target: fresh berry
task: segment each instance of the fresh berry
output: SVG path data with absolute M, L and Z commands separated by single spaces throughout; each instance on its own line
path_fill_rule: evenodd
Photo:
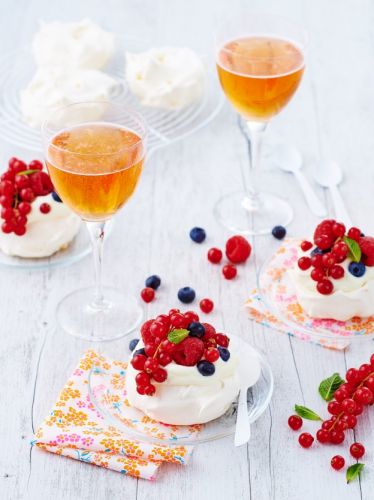
M 135 338 L 131 340 L 129 344 L 129 349 L 132 353 L 136 347 L 139 341 L 139 339 Z
M 360 277 L 364 275 L 366 270 L 366 269 L 365 265 L 361 262 L 350 262 L 348 269 L 351 274 L 356 277 Z
M 340 430 L 333 429 L 330 433 L 330 439 L 331 443 L 336 444 L 340 444 L 344 441 L 345 437 L 344 431 Z
M 158 348 L 158 346 L 154 343 L 147 343 L 149 344 L 145 344 L 144 348 L 145 352 L 148 357 L 153 357 L 155 354 Z
M 339 455 L 335 455 L 337 456 L 332 457 L 331 462 L 331 467 L 336 470 L 340 470 L 344 467 L 345 463 L 345 459 L 341 456 Z
M 14 227 L 13 232 L 18 236 L 23 236 L 26 232 L 26 227 L 23 225 L 18 225 Z
M 192 337 L 196 337 L 201 338 L 203 337 L 205 333 L 205 329 L 203 325 L 199 322 L 193 322 L 189 324 L 187 328 L 188 329 L 190 333 L 189 335 Z
M 358 376 L 359 376 L 358 372 L 359 371 L 354 368 L 351 368 L 347 370 L 345 379 L 346 377 L 347 382 L 354 384 L 358 383 L 359 381 Z
M 350 228 L 347 234 L 349 238 L 350 238 L 358 242 L 360 240 L 361 234 L 361 230 L 355 227 L 351 227 L 353 228 Z
M 332 401 L 328 404 L 327 408 L 328 412 L 332 415 L 337 415 L 342 412 L 342 408 L 341 404 L 336 401 Z
M 9 167 L 9 170 L 15 173 L 17 173 L 27 169 L 27 167 L 26 163 L 19 159 L 15 157 L 11 157 L 8 163 Z
M 365 379 L 371 374 L 372 370 L 371 365 L 366 363 L 363 363 L 359 368 L 358 373 L 358 377 L 360 381 Z
M 342 401 L 341 406 L 342 410 L 347 414 L 353 414 L 356 408 L 356 404 L 354 400 L 351 398 L 347 398 Z
M 218 349 L 214 348 L 209 348 L 204 352 L 204 356 L 206 360 L 212 363 L 216 362 L 220 357 L 220 353 L 219 353 Z
M 161 342 L 160 347 L 160 349 L 164 352 L 170 353 L 173 352 L 176 344 L 175 344 L 171 342 L 167 339 L 165 339 Z
M 37 160 L 32 160 L 28 165 L 28 169 L 33 170 L 43 170 L 43 163 L 41 161 Z
M 149 330 L 153 337 L 162 339 L 166 338 L 168 333 L 169 333 L 169 327 L 164 324 L 165 323 L 158 322 L 155 320 L 150 327 Z
M 227 362 L 230 358 L 230 351 L 224 347 L 218 346 L 218 350 L 221 358 L 224 362 Z
M 288 420 L 288 424 L 291 429 L 297 431 L 295 430 L 299 430 L 302 426 L 303 422 L 301 417 L 297 415 L 291 415 Z
M 172 355 L 166 352 L 161 352 L 158 356 L 158 360 L 160 365 L 162 366 L 166 366 L 172 362 Z
M 305 271 L 311 267 L 311 258 L 307 257 L 302 257 L 298 259 L 298 266 L 300 269 Z
M 348 394 L 347 390 L 343 388 L 342 387 L 342 386 L 335 391 L 334 396 L 334 397 L 336 401 L 341 402 L 345 399 L 351 396 Z
M 153 300 L 155 296 L 155 292 L 153 288 L 147 287 L 141 290 L 141 298 L 142 298 L 144 302 L 149 303 Z
M 57 193 L 58 192 L 53 191 L 52 193 L 52 197 L 54 200 L 55 201 L 61 203 L 62 203 L 62 200 Z
M 192 303 L 195 298 L 196 294 L 194 290 L 190 287 L 187 286 L 180 289 L 179 288 L 178 295 L 178 299 L 183 303 Z
M 321 254 L 316 254 L 311 257 L 311 262 L 313 267 L 317 269 L 323 269 L 323 263 L 322 259 L 323 255 Z
M 319 429 L 316 434 L 316 437 L 319 442 L 323 444 L 328 443 L 330 440 L 330 434 L 328 430 L 321 428 L 323 429 Z
M 369 376 L 365 382 L 365 386 L 373 392 L 374 392 L 374 376 Z
M 217 248 L 213 247 L 214 248 L 209 249 L 207 256 L 209 261 L 212 263 L 217 264 L 222 260 L 222 257 L 223 255 L 221 250 Z
M 10 207 L 3 207 L 1 210 L 1 218 L 5 220 L 9 220 L 13 218 L 14 216 L 14 210 Z
M 30 203 L 26 202 L 22 201 L 24 202 L 19 203 L 18 208 L 18 210 L 21 215 L 28 215 L 31 211 L 32 207 L 31 207 Z
M 209 362 L 210 361 L 202 360 L 204 361 L 199 361 L 197 364 L 197 368 L 201 375 L 206 376 L 210 376 L 214 374 L 215 372 L 215 368 L 214 364 Z
M 205 314 L 209 314 L 213 309 L 214 308 L 214 304 L 213 301 L 208 298 L 205 298 L 201 300 L 199 304 L 201 311 L 205 313 Z
M 247 240 L 243 236 L 237 235 L 230 237 L 227 241 L 225 250 L 226 256 L 230 262 L 235 263 L 233 264 L 244 263 L 248 259 L 251 253 L 251 246 Z
M 356 403 L 356 408 L 354 412 L 355 417 L 356 416 L 360 416 L 358 415 L 362 414 L 363 410 L 363 405 L 357 401 L 355 401 Z
M 144 394 L 148 396 L 152 396 L 155 393 L 156 389 L 154 385 L 152 384 L 150 384 L 144 387 Z
M 170 317 L 167 315 L 163 314 L 156 316 L 155 321 L 156 323 L 160 323 L 164 325 L 165 327 L 169 329 L 170 327 Z
M 280 240 L 284 238 L 286 234 L 286 230 L 283 226 L 277 225 L 279 226 L 275 226 L 272 230 L 272 234 L 276 239 Z
M 187 366 L 194 366 L 202 358 L 204 351 L 204 343 L 199 339 L 195 337 L 186 337 L 183 341 L 176 345 L 173 354 L 173 358 L 176 363 L 180 365 Z
M 135 350 L 133 356 L 134 358 L 137 355 L 141 355 L 145 356 L 145 350 L 144 348 L 140 348 L 140 349 Z
M 50 194 L 54 189 L 53 185 L 48 174 L 45 172 L 39 171 L 34 173 L 29 176 L 32 189 L 36 196 L 44 196 Z
M 354 429 L 357 424 L 357 419 L 355 415 L 351 415 L 350 414 L 346 415 L 343 415 L 341 418 L 341 422 L 342 420 L 345 424 L 347 429 Z M 356 406 L 357 408 L 357 403 Z M 355 409 L 356 411 L 356 408 Z
M 226 264 L 222 269 L 222 273 L 225 278 L 225 279 L 230 280 L 236 277 L 237 273 L 237 271 L 236 267 L 232 264 Z
M 198 322 L 199 320 L 199 316 L 193 311 L 187 311 L 184 313 L 184 317 L 188 323 L 188 324 L 192 322 Z
M 13 196 L 15 193 L 15 188 L 12 182 L 10 181 L 5 180 L 0 182 L 0 194 L 6 196 Z
M 150 384 L 150 377 L 147 373 L 143 372 L 140 372 L 136 375 L 135 380 L 137 385 L 140 386 L 145 386 Z
M 355 392 L 355 401 L 362 404 L 363 405 L 368 405 L 372 403 L 373 401 L 373 392 L 369 389 L 364 386 L 360 388 Z
M 152 375 L 155 382 L 161 383 L 163 382 L 167 379 L 168 375 L 167 371 L 164 369 L 160 367 L 153 371 Z
M 326 250 L 332 247 L 333 243 L 334 243 L 336 238 L 333 232 L 333 226 L 336 221 L 330 220 L 324 220 L 317 226 L 315 230 L 313 239 L 316 246 L 322 250 Z
M 157 290 L 159 287 L 161 283 L 161 280 L 159 276 L 155 275 L 150 275 L 145 281 L 145 286 L 152 289 Z
M 48 203 L 42 203 L 39 208 L 41 213 L 46 214 L 50 212 L 51 208 L 50 204 Z
M 197 243 L 201 243 L 205 240 L 206 236 L 206 233 L 204 229 L 199 227 L 195 227 L 191 229 L 189 234 L 191 239 L 195 242 Z
M 5 221 L 1 226 L 2 232 L 6 234 L 8 234 L 12 232 L 14 228 L 14 224 L 10 221 Z
M 132 358 L 131 363 L 134 369 L 139 370 L 143 370 L 144 368 L 145 362 L 147 359 L 147 357 L 145 355 L 139 354 L 137 355 L 136 355 Z
M 337 279 L 342 279 L 344 276 L 345 272 L 343 267 L 337 264 L 334 264 L 329 271 L 329 276 L 334 279 L 339 280 Z
M 145 386 L 137 386 L 136 391 L 137 389 L 137 392 L 141 395 L 145 395 Z
M 318 292 L 324 295 L 328 295 L 332 293 L 333 289 L 333 285 L 331 281 L 327 279 L 323 279 L 323 280 L 317 283 L 317 288 Z
M 359 239 L 359 243 L 362 253 L 362 260 L 365 265 L 369 267 L 374 266 L 374 238 L 372 237 L 362 237 Z
M 151 374 L 159 368 L 159 364 L 157 359 L 148 357 L 145 362 L 144 364 L 144 368 L 143 368 L 146 373 Z
M 141 336 L 144 343 L 145 344 L 153 341 L 153 337 L 151 333 L 150 332 L 150 327 L 153 323 L 154 321 L 155 320 L 152 319 L 148 320 L 142 325 L 140 330 L 141 332 Z
M 342 241 L 337 242 L 332 248 L 332 252 L 337 260 L 337 261 L 341 262 L 347 257 L 348 253 L 348 247 L 346 243 Z
M 169 310 L 168 315 L 170 318 L 173 314 L 180 313 L 180 309 L 176 308 L 173 308 Z
M 323 269 L 314 268 L 311 272 L 311 277 L 314 281 L 318 282 L 322 281 L 325 277 L 325 273 L 321 270 Z
M 12 196 L 2 195 L 0 197 L 0 204 L 4 207 L 12 207 L 13 203 L 13 198 Z
M 330 253 L 327 253 L 322 256 L 322 260 L 323 266 L 327 268 L 331 268 L 335 265 L 336 261 L 336 260 L 333 254 L 329 252 Z
M 30 180 L 28 176 L 26 175 L 16 175 L 15 180 L 15 184 L 17 189 L 19 190 L 30 187 Z
M 332 227 L 332 229 L 333 233 L 336 238 L 339 238 L 344 236 L 346 230 L 345 225 L 341 223 L 335 222 Z
M 313 444 L 314 440 L 313 436 L 309 433 L 302 433 L 301 435 L 300 433 L 299 440 L 298 438 L 300 445 L 304 448 L 308 448 Z
M 25 188 L 20 191 L 20 196 L 22 200 L 30 203 L 34 201 L 35 197 L 34 191 L 30 188 Z
M 313 244 L 311 242 L 307 241 L 303 241 L 300 246 L 303 251 L 305 252 L 309 250 L 313 247 Z
M 350 452 L 353 457 L 357 459 L 360 459 L 365 453 L 365 448 L 361 443 L 355 442 L 350 447 Z
M 170 323 L 172 328 L 179 329 L 183 328 L 188 325 L 186 325 L 186 319 L 183 314 L 179 313 L 176 313 L 170 316 Z
M 216 341 L 219 346 L 226 348 L 229 346 L 229 338 L 225 335 L 221 333 L 217 333 L 215 336 Z

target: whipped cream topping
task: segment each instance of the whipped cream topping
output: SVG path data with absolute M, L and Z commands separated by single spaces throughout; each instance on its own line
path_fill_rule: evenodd
M 334 287 L 333 293 L 329 295 L 322 295 L 316 289 L 316 283 L 310 276 L 311 269 L 304 271 L 299 268 L 296 261 L 295 267 L 288 272 L 294 284 L 298 301 L 307 314 L 311 317 L 315 318 L 334 319 L 340 321 L 345 321 L 355 316 L 362 317 L 366 317 L 374 315 L 374 267 L 366 267 L 364 275 L 360 277 L 356 277 L 351 274 L 348 269 L 351 260 L 348 258 L 340 264 L 343 267 L 345 272 L 344 277 L 338 280 L 330 277 Z M 299 247 L 298 252 L 298 257 L 306 256 L 310 256 L 310 250 L 304 253 Z
M 39 68 L 31 81 L 25 89 L 21 91 L 20 104 L 24 119 L 31 127 L 40 127 L 43 122 L 50 117 L 53 109 L 68 105 L 76 102 L 89 101 L 108 101 L 112 93 L 118 85 L 117 81 L 101 71 L 89 69 L 72 69 L 68 71 L 64 68 L 51 67 Z M 80 116 L 76 116 L 77 109 L 65 109 L 66 117 L 60 117 L 67 120 L 71 119 L 83 121 L 96 121 L 103 115 L 104 108 L 99 104 L 80 108 Z
M 33 42 L 33 53 L 38 66 L 48 66 L 71 67 L 81 69 L 100 69 L 104 67 L 112 57 L 115 49 L 114 44 L 114 35 L 105 31 L 100 27 L 87 18 L 79 22 L 61 22 L 57 21 L 48 23 L 41 22 L 39 31 L 35 34 Z
M 165 47 L 163 48 L 154 48 L 142 53 L 126 53 L 126 66 L 125 70 L 127 82 L 131 92 L 138 97 L 142 105 L 173 110 L 181 109 L 200 99 L 203 93 L 205 82 L 205 72 L 203 64 L 198 55 L 188 48 Z
M 135 378 L 138 372 L 129 362 L 126 374 L 126 388 L 128 401 L 132 406 L 141 410 L 150 418 L 167 424 L 182 425 L 189 425 L 208 422 L 223 415 L 237 396 L 239 391 L 238 360 L 232 353 L 227 363 L 220 358 L 215 362 L 215 373 L 210 376 L 202 376 L 195 365 L 191 367 L 179 365 L 173 362 L 165 367 L 168 373 L 168 377 L 164 383 L 151 382 L 156 386 L 156 393 L 152 397 L 137 394 Z M 143 345 L 140 340 L 136 348 L 140 349 Z
M 26 233 L 22 236 L 18 236 L 13 233 L 7 234 L 0 231 L 0 250 L 8 255 L 26 258 L 37 258 L 48 257 L 67 246 L 72 241 L 79 231 L 81 221 L 67 206 L 54 200 L 51 195 L 45 196 L 37 197 L 31 205 L 32 209 L 28 217 L 27 227 Z M 46 214 L 42 214 L 39 209 L 40 205 L 46 202 L 52 206 L 50 212 Z

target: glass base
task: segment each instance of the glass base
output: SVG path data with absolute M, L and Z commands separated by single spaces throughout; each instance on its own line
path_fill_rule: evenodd
M 269 234 L 276 225 L 286 226 L 290 223 L 293 217 L 293 212 L 292 208 L 286 201 L 279 197 L 269 193 L 259 193 L 255 198 L 246 193 L 241 191 L 226 195 L 219 199 L 214 208 L 214 213 L 219 223 L 228 229 L 233 232 L 251 235 L 260 235 Z
M 88 341 L 97 342 L 108 341 L 118 339 L 132 332 L 140 323 L 143 316 L 143 312 L 136 299 L 125 295 L 120 291 L 116 289 L 108 287 L 103 287 L 104 301 L 104 307 L 98 308 L 94 303 L 95 291 L 94 287 L 88 287 L 83 289 L 77 290 L 66 296 L 59 304 L 57 310 L 57 319 L 58 323 L 65 332 L 71 335 Z

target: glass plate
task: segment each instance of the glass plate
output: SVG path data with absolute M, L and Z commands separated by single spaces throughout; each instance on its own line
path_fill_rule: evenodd
M 294 286 L 288 272 L 297 262 L 297 248 L 301 240 L 292 239 L 285 242 L 260 268 L 257 277 L 257 290 L 260 298 L 266 308 L 275 318 L 289 327 L 289 333 L 305 340 L 313 341 L 331 348 L 346 348 L 351 341 L 372 341 L 374 337 L 374 317 L 366 318 L 353 318 L 344 322 L 331 319 L 314 319 L 308 316 L 298 303 Z
M 136 98 L 128 89 L 124 75 L 125 61 L 125 51 L 143 51 L 151 47 L 150 43 L 131 38 L 116 36 L 116 53 L 104 71 L 113 77 L 118 81 L 118 86 L 111 96 L 112 100 L 134 108 L 143 115 L 147 122 L 149 129 L 148 155 L 157 148 L 165 146 L 190 134 L 204 126 L 216 116 L 221 108 L 224 100 L 217 82 L 216 72 L 213 63 L 207 70 L 207 78 L 205 92 L 201 100 L 196 103 L 177 111 L 171 111 L 141 106 Z M 41 152 L 41 139 L 39 129 L 32 128 L 23 121 L 20 109 L 20 92 L 30 81 L 36 70 L 31 48 L 24 48 L 3 55 L 0 59 L 0 132 L 1 138 L 15 145 L 29 150 Z
M 97 410 L 103 417 L 107 423 L 114 426 L 130 438 L 148 442 L 155 444 L 171 446 L 194 445 L 234 435 L 235 429 L 237 405 L 236 400 L 223 416 L 206 424 L 191 426 L 174 426 L 158 423 L 156 428 L 151 426 L 153 421 L 147 418 L 142 411 L 126 406 L 126 417 L 122 413 L 121 407 L 124 403 L 124 391 L 125 371 L 118 367 L 118 373 L 108 372 L 100 368 L 93 367 L 89 375 L 88 390 L 91 399 Z M 264 357 L 248 343 L 235 336 L 231 336 L 231 346 L 244 358 L 259 363 L 261 370 L 260 376 L 256 384 L 248 390 L 248 420 L 253 424 L 262 414 L 269 404 L 273 391 L 273 377 L 271 369 Z M 160 426 L 161 427 L 162 439 L 160 435 Z

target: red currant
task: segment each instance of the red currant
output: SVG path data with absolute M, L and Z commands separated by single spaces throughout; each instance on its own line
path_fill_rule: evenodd
M 136 375 L 135 380 L 137 385 L 140 386 L 144 386 L 150 384 L 150 377 L 147 373 L 143 372 L 140 372 Z
M 328 443 L 330 440 L 330 434 L 328 430 L 324 429 L 319 429 L 317 432 L 316 437 L 319 442 L 323 444 Z
M 324 266 L 328 268 L 332 268 L 335 265 L 336 261 L 335 256 L 331 253 L 330 252 L 325 254 L 322 257 L 322 262 Z
M 314 281 L 318 282 L 322 281 L 325 277 L 325 275 L 322 269 L 316 268 L 314 268 L 311 272 L 311 277 Z
M 309 241 L 303 241 L 300 246 L 303 251 L 305 252 L 309 250 L 313 247 L 313 244 Z
M 12 207 L 13 203 L 13 198 L 12 196 L 2 195 L 0 197 L 0 204 L 4 207 Z
M 145 395 L 145 386 L 137 386 L 137 388 L 136 388 L 138 393 L 141 395 Z
M 213 310 L 214 306 L 214 305 L 213 301 L 208 298 L 205 298 L 201 300 L 199 305 L 201 310 L 206 314 L 208 314 Z
M 222 254 L 223 255 L 221 250 L 217 248 L 211 248 L 208 252 L 207 256 L 209 261 L 216 264 L 220 262 L 222 258 Z
M 345 460 L 342 456 L 338 455 L 335 456 L 331 458 L 331 465 L 333 469 L 337 470 L 341 470 L 344 466 L 345 464 Z
M 23 225 L 16 225 L 13 230 L 16 235 L 19 236 L 23 236 L 26 232 L 26 227 Z
M 357 370 L 354 368 L 350 368 L 346 373 L 346 377 L 345 377 L 347 381 L 348 382 L 354 385 L 358 383 L 359 381 L 358 374 L 358 370 Z
M 301 417 L 297 415 L 291 415 L 288 420 L 288 424 L 291 429 L 295 431 L 298 430 L 302 427 L 303 422 Z
M 155 393 L 156 389 L 154 385 L 152 384 L 150 384 L 144 387 L 144 394 L 150 396 L 151 396 Z
M 159 368 L 159 365 L 158 360 L 157 360 L 153 358 L 147 358 L 144 364 L 144 371 L 149 374 L 151 374 Z
M 149 332 L 155 337 L 162 338 L 166 338 L 167 335 L 169 331 L 169 327 L 168 327 L 164 324 L 160 322 L 154 321 L 150 327 Z
M 169 329 L 170 325 L 170 318 L 168 315 L 162 314 L 160 315 L 159 315 L 155 318 L 155 322 L 160 323 L 164 325 Z
M 188 324 L 192 322 L 198 322 L 199 320 L 199 316 L 193 311 L 188 311 L 184 313 L 184 317 L 188 322 Z
M 12 232 L 14 228 L 14 225 L 12 221 L 5 221 L 1 226 L 2 232 L 6 234 L 8 234 Z
M 218 349 L 214 348 L 209 348 L 205 350 L 204 355 L 206 360 L 212 363 L 216 362 L 219 359 L 220 355 Z
M 9 161 L 8 163 L 9 167 L 9 170 L 14 173 L 17 173 L 28 169 L 26 163 L 21 160 L 17 159 L 19 158 L 12 157 Z
M 167 371 L 163 368 L 160 367 L 153 371 L 153 378 L 156 382 L 161 383 L 165 381 L 167 379 L 168 375 Z
M 363 405 L 357 401 L 355 401 L 356 403 L 356 408 L 354 412 L 354 415 L 357 416 L 361 414 L 362 414 L 363 410 Z
M 237 273 L 237 270 L 235 265 L 231 264 L 226 264 L 222 269 L 222 273 L 225 278 L 225 279 L 230 280 L 236 277 Z
M 220 346 L 226 348 L 229 346 L 229 338 L 225 335 L 221 333 L 217 333 L 215 336 L 216 343 Z
M 20 214 L 25 216 L 29 214 L 31 211 L 31 207 L 30 203 L 26 202 L 21 202 L 20 204 L 19 202 L 18 209 Z
M 141 298 L 142 298 L 144 302 L 148 303 L 152 301 L 153 300 L 155 296 L 155 292 L 153 288 L 147 287 L 141 290 Z
M 172 362 L 172 357 L 169 353 L 165 352 L 161 352 L 158 356 L 158 360 L 160 365 L 162 366 L 166 366 Z
M 138 354 L 132 358 L 131 363 L 134 369 L 139 370 L 139 371 L 144 369 L 145 362 L 147 359 L 146 355 Z
M 342 410 L 347 414 L 353 414 L 356 408 L 356 404 L 354 400 L 351 398 L 347 398 L 342 401 L 341 406 Z
M 5 180 L 0 182 L 0 194 L 6 196 L 13 196 L 15 193 L 15 189 L 13 183 L 10 181 Z
M 183 314 L 179 313 L 174 313 L 176 314 L 171 315 L 170 319 L 171 327 L 176 328 L 174 329 L 179 329 L 184 327 L 186 320 Z
M 336 444 L 340 444 L 344 441 L 345 437 L 344 431 L 340 430 L 333 429 L 330 433 L 330 439 L 331 443 Z
M 312 256 L 311 260 L 312 266 L 316 268 L 321 269 L 323 268 L 322 255 L 320 254 L 316 254 Z
M 298 266 L 300 269 L 305 271 L 311 267 L 311 258 L 307 257 L 302 257 L 298 259 Z
M 332 227 L 332 230 L 335 237 L 338 238 L 344 236 L 346 230 L 345 225 L 341 223 L 335 222 Z
M 28 169 L 33 170 L 43 170 L 43 163 L 41 161 L 37 160 L 32 160 L 28 165 Z
M 345 242 L 341 241 L 333 245 L 332 252 L 336 258 L 340 261 L 344 260 L 347 257 L 348 253 L 348 247 Z
M 355 227 L 353 227 L 349 229 L 348 233 L 348 237 L 358 242 L 360 238 L 361 234 L 361 230 Z
M 173 314 L 180 313 L 180 309 L 174 308 L 172 309 L 170 309 L 168 313 L 168 314 L 170 318 Z
M 369 376 L 365 382 L 365 386 L 374 393 L 374 376 Z
M 41 213 L 46 214 L 50 212 L 51 211 L 51 207 L 49 203 L 42 203 L 39 208 Z
M 308 448 L 313 444 L 314 440 L 313 436 L 309 433 L 301 433 L 298 439 L 300 444 L 303 448 Z
M 323 430 L 325 430 L 329 431 L 333 424 L 333 423 L 330 418 L 330 420 L 327 420 L 323 422 L 321 426 Z
M 323 280 L 317 283 L 317 291 L 323 295 L 328 295 L 332 293 L 333 289 L 333 285 L 331 281 L 325 278 Z
M 335 400 L 341 403 L 343 400 L 350 396 L 345 389 L 338 388 L 335 392 L 334 395 Z
M 371 390 L 364 386 L 356 390 L 354 397 L 356 401 L 364 405 L 368 405 L 372 403 L 373 401 L 373 394 Z
M 1 218 L 7 221 L 8 221 L 14 217 L 14 210 L 10 207 L 3 207 L 1 211 Z
M 361 443 L 355 442 L 350 447 L 350 452 L 352 456 L 358 460 L 359 459 L 365 454 L 365 448 Z
M 359 379 L 360 381 L 365 379 L 371 374 L 372 370 L 372 368 L 370 364 L 362 364 L 359 369 L 358 372 Z
M 15 180 L 15 184 L 18 190 L 19 190 L 30 187 L 30 180 L 28 176 L 26 175 L 16 175 Z
M 30 203 L 34 201 L 35 197 L 35 195 L 32 189 L 30 188 L 25 188 L 20 191 L 20 196 L 22 200 Z
M 338 415 L 342 410 L 342 408 L 341 404 L 336 401 L 330 401 L 332 402 L 328 403 L 327 409 L 330 414 L 334 415 Z
M 344 415 L 341 417 L 341 421 L 345 423 L 347 428 L 350 429 L 354 429 L 357 424 L 357 419 L 355 415 L 347 414 L 349 415 Z M 357 404 L 356 405 L 357 407 Z
M 337 280 L 343 278 L 345 273 L 344 268 L 341 266 L 336 264 L 332 266 L 329 271 L 329 276 L 333 277 L 332 278 Z
M 156 345 L 153 343 L 146 343 L 144 347 L 146 355 L 149 357 L 153 357 L 157 350 L 157 345 Z
M 171 352 L 174 350 L 176 344 L 175 344 L 171 342 L 167 339 L 166 339 L 162 341 L 160 345 L 161 350 L 164 352 L 170 353 Z

